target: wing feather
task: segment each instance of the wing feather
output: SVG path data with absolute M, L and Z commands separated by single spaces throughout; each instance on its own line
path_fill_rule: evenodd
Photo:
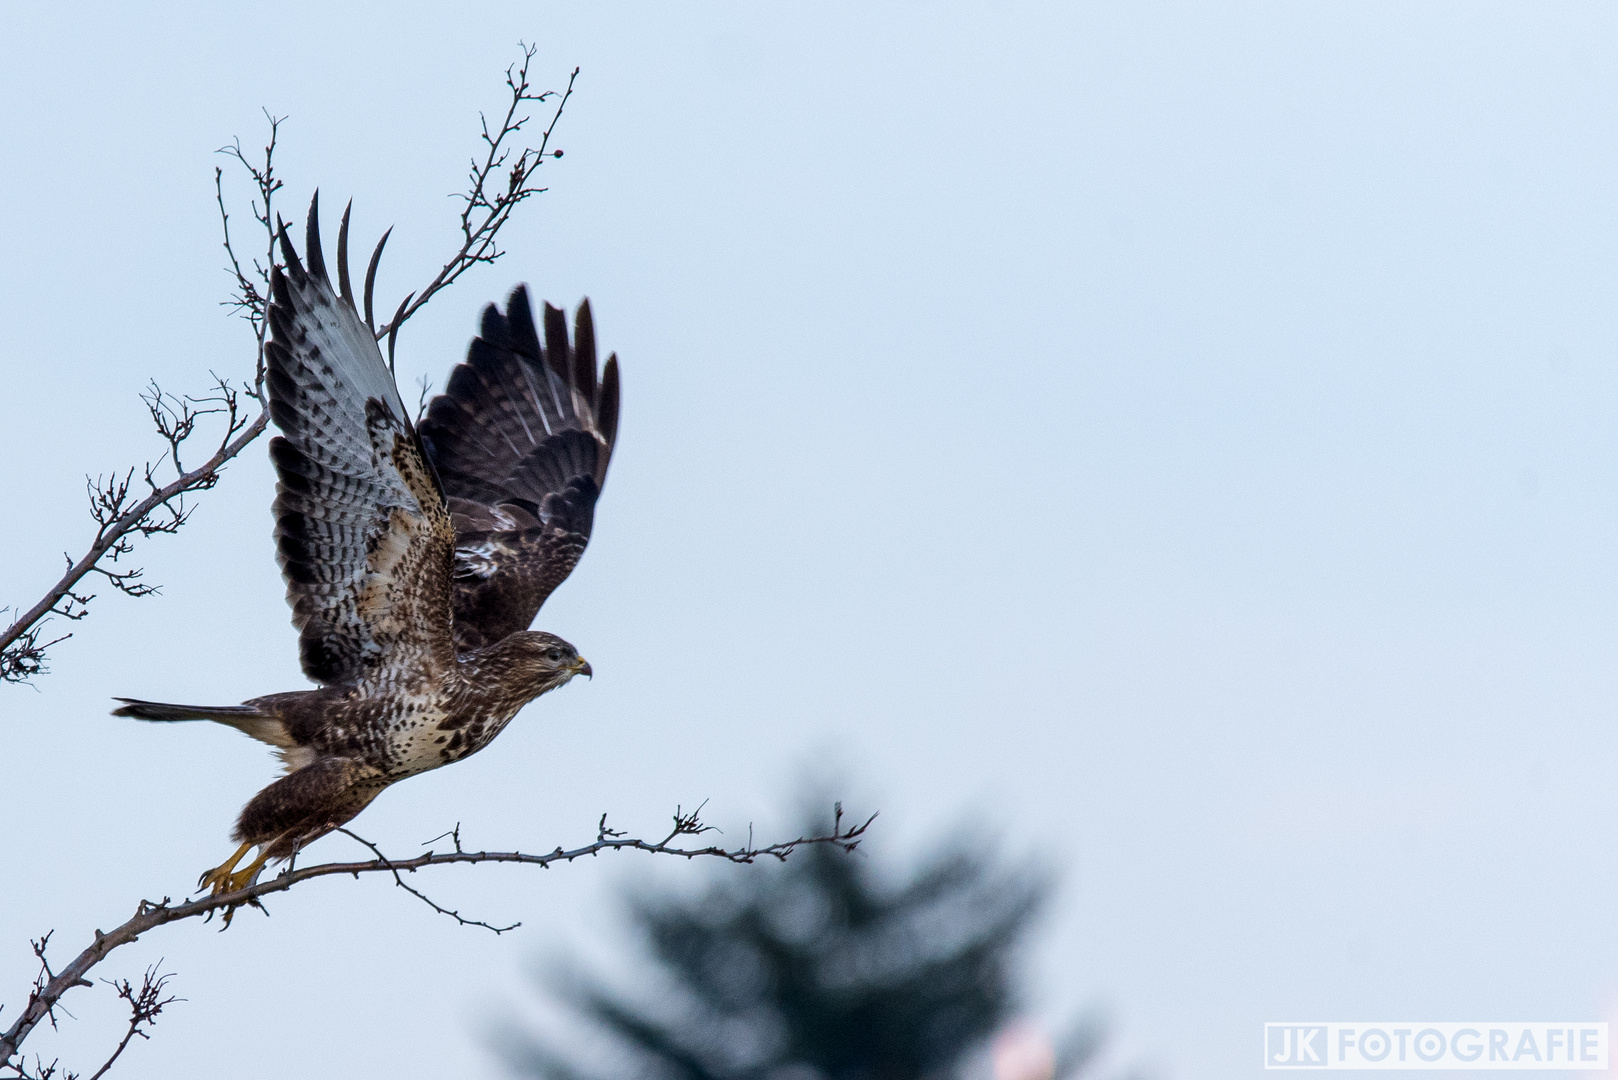
M 313 680 L 329 684 L 430 673 L 453 662 L 449 581 L 453 564 L 454 529 L 444 496 L 377 345 L 348 298 L 333 291 L 320 247 L 317 205 L 310 206 L 305 268 L 282 228 L 280 242 L 285 265 L 272 270 L 271 336 L 266 345 L 271 416 L 283 434 L 271 441 L 271 456 L 279 477 L 274 507 L 278 556 L 298 631 L 303 669 Z
M 453 587 L 456 646 L 465 653 L 528 627 L 546 598 L 570 573 L 587 545 L 615 439 L 618 410 L 617 357 L 610 357 L 598 382 L 593 321 L 588 300 L 579 305 L 571 344 L 564 312 L 545 304 L 543 347 L 524 286 L 510 295 L 505 312 L 490 304 L 466 360 L 454 370 L 444 392 L 432 401 L 420 426 L 423 443 L 448 495 L 457 535 Z

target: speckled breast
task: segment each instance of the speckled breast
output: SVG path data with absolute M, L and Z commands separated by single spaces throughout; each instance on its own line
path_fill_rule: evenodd
M 498 715 L 481 712 L 450 712 L 446 710 L 426 710 L 402 720 L 390 739 L 394 750 L 390 771 L 397 778 L 417 774 L 457 761 L 486 746 L 507 725 L 514 714 Z

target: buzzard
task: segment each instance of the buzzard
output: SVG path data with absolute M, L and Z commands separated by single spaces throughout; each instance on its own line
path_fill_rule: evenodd
M 281 227 L 282 266 L 272 267 L 266 373 L 271 417 L 281 433 L 269 445 L 278 480 L 274 508 L 277 554 L 299 638 L 301 668 L 320 688 L 253 698 L 238 706 L 195 707 L 122 698 L 114 714 L 152 721 L 213 720 L 276 747 L 287 772 L 247 802 L 234 828 L 235 854 L 200 878 L 216 894 L 251 885 L 269 860 L 281 860 L 355 817 L 389 784 L 462 759 L 486 746 L 526 703 L 592 669 L 566 640 L 527 629 L 548 595 L 569 575 L 586 546 L 615 440 L 620 395 L 616 356 L 609 356 L 598 380 L 593 323 L 587 299 L 578 308 L 570 344 L 564 312 L 545 304 L 542 345 L 524 287 L 513 290 L 503 313 L 493 304 L 485 310 L 479 335 L 419 424 L 413 424 L 371 328 L 356 310 L 346 263 L 348 214 L 340 227 L 336 289 L 329 280 L 320 244 L 317 201 L 310 206 L 304 262 Z M 255 845 L 259 854 L 241 869 L 236 867 Z

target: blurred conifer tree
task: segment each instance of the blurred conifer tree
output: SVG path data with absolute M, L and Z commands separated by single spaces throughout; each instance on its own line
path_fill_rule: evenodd
M 815 846 L 797 851 L 784 865 L 738 867 L 695 898 L 643 893 L 630 899 L 631 918 L 644 935 L 652 963 L 646 983 L 662 992 L 626 996 L 587 976 L 575 974 L 551 978 L 549 992 L 583 1018 L 593 1035 L 565 1038 L 568 1049 L 530 1035 L 511 1036 L 502 1049 L 518 1074 L 554 1080 L 915 1080 L 953 1076 L 1017 1005 L 1013 981 L 1016 947 L 1050 891 L 1051 877 L 1032 865 L 1007 866 L 963 847 L 935 855 L 904 881 L 886 884 L 866 852 Z M 1096 1047 L 1095 1025 L 1081 1024 L 1041 1080 L 1075 1073 Z

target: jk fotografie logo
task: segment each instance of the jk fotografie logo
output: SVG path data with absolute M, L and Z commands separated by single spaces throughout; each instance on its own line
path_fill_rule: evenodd
M 1378 1022 L 1265 1023 L 1265 1069 L 1440 1070 L 1523 1069 L 1604 1071 L 1608 1066 L 1608 1024 L 1585 1022 Z

